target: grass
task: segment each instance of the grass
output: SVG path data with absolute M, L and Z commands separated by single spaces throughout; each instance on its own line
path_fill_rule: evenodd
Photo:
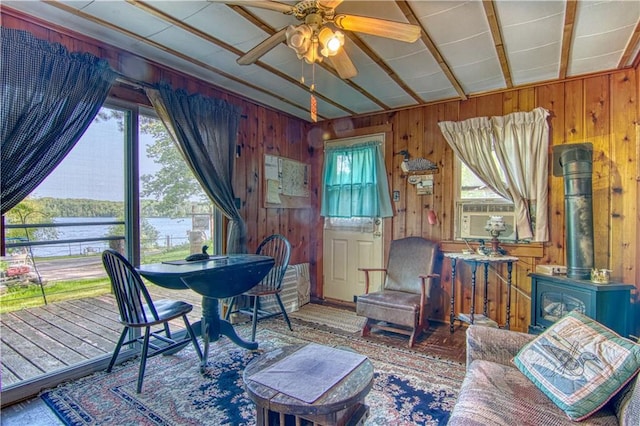
M 141 263 L 144 264 L 156 263 L 173 260 L 183 259 L 190 254 L 188 246 L 183 248 L 179 248 L 169 251 L 165 251 L 154 253 L 143 253 Z
M 60 302 L 60 301 L 90 297 L 95 297 L 101 295 L 111 293 L 110 282 L 108 278 L 96 278 L 64 281 L 60 281 L 46 285 L 44 291 L 46 297 L 47 303 Z M 44 301 L 41 288 L 36 283 L 28 286 L 9 288 L 8 292 L 0 298 L 0 313 L 5 313 L 17 310 L 30 308 L 44 305 Z
M 110 282 L 105 272 L 105 277 L 59 281 L 51 282 L 44 286 L 44 292 L 48 303 L 59 302 L 67 300 L 100 296 L 111 292 Z M 45 305 L 41 288 L 38 284 L 29 284 L 31 285 L 10 287 L 6 293 L 0 297 L 0 313 L 2 314 L 22 309 L 26 309 Z M 142 264 L 156 263 L 164 261 L 182 259 L 190 254 L 188 246 L 182 246 L 172 250 L 148 254 L 143 254 Z

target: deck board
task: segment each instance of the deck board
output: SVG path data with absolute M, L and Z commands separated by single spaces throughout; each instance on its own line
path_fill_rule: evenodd
M 72 350 L 87 360 L 98 356 L 111 354 L 122 330 L 122 326 L 119 321 L 115 300 L 111 294 L 91 298 L 55 303 L 22 311 L 0 315 L 1 337 L 1 361 L 2 387 L 53 372 L 63 364 L 59 361 L 46 350 L 30 342 L 34 337 L 34 331 L 23 324 L 28 324 L 39 329 L 40 335 L 37 339 L 40 343 L 47 341 L 44 335 L 67 348 L 61 351 Z M 448 324 L 434 324 L 427 336 L 416 343 L 414 349 L 442 357 L 464 362 L 465 358 L 465 336 L 463 332 L 450 333 Z M 149 284 L 149 289 L 154 300 L 165 298 L 183 300 L 193 305 L 193 311 L 188 315 L 192 323 L 201 318 L 201 296 L 192 291 L 169 290 Z M 402 348 L 406 348 L 406 337 L 383 333 L 375 336 L 381 343 Z M 178 318 L 171 330 L 184 329 L 182 321 Z
M 108 339 L 108 337 L 118 329 L 122 330 L 122 326 L 115 327 L 103 321 L 96 321 L 90 316 L 85 317 L 77 313 L 75 309 L 71 305 L 71 307 L 65 302 L 60 302 L 59 304 L 47 306 L 43 308 L 53 315 L 61 315 L 68 325 L 75 330 L 74 334 L 80 336 L 87 336 L 92 335 L 103 336 L 109 340 L 115 343 L 118 339 Z M 114 322 L 117 321 L 117 317 L 114 317 Z
M 46 330 L 52 328 L 52 325 L 44 323 L 36 324 L 30 321 L 25 321 L 20 315 L 14 315 L 14 320 L 11 325 L 12 329 L 16 332 L 24 336 L 30 336 L 30 342 L 37 347 L 34 351 L 43 351 L 51 357 L 37 357 L 48 363 L 51 362 L 51 366 L 55 367 L 59 365 L 67 366 L 79 362 L 84 361 L 86 358 L 77 353 L 70 345 L 63 344 L 58 339 L 50 337 Z M 39 366 L 45 369 L 49 364 Z
M 105 352 L 75 336 L 71 335 L 67 332 L 35 315 L 27 310 L 16 312 L 16 314 L 19 318 L 37 328 L 51 338 L 59 342 L 63 341 L 72 348 L 85 359 L 89 359 L 93 357 L 98 356 Z
M 97 297 L 69 300 L 0 315 L 1 339 L 1 361 L 2 387 L 58 370 L 73 364 L 111 353 L 122 331 L 115 299 L 112 295 L 108 294 Z M 192 323 L 199 320 L 201 316 L 201 296 L 191 291 L 170 290 L 149 284 L 149 290 L 154 300 L 165 299 L 174 299 L 183 300 L 193 305 L 194 309 L 188 316 Z M 172 322 L 172 330 L 185 328 L 182 319 Z
M 112 330 L 106 328 L 104 332 L 97 328 L 92 330 L 85 328 L 73 321 L 71 321 L 66 317 L 67 311 L 62 309 L 58 310 L 53 304 L 46 307 L 38 308 L 34 313 L 50 323 L 55 325 L 66 332 L 68 336 L 73 336 L 91 344 L 104 352 L 112 350 L 117 340 L 116 333 Z M 67 339 L 60 339 L 67 344 Z M 114 337 L 109 337 L 112 333 Z
M 78 301 L 73 300 L 71 301 L 62 302 L 61 307 L 65 309 L 69 312 L 69 318 L 78 318 L 84 320 L 80 325 L 88 329 L 92 329 L 96 327 L 100 330 L 105 330 L 121 332 L 122 328 L 117 310 L 113 305 L 111 312 L 106 312 L 95 306 L 91 307 L 84 305 Z
M 3 334 L 2 341 L 10 346 L 16 353 L 20 354 L 22 359 L 36 367 L 42 371 L 52 371 L 66 366 L 64 363 L 52 356 L 45 350 L 34 342 L 38 337 L 33 329 L 27 330 L 21 326 L 19 319 L 12 317 L 11 325 L 3 326 Z M 18 371 L 13 370 L 17 375 L 19 371 L 23 369 L 21 365 Z M 5 354 L 3 349 L 3 364 L 5 361 Z M 28 338 L 22 337 L 27 335 Z
M 0 372 L 3 382 L 6 381 L 9 383 L 14 383 L 19 381 L 19 378 L 12 373 L 7 366 L 5 366 L 3 362 L 1 368 Z M 4 352 L 3 355 L 4 357 Z
M 14 383 L 17 381 L 43 374 L 45 371 L 37 367 L 15 350 L 13 346 L 10 342 L 15 339 L 8 339 L 2 338 L 2 382 L 3 388 L 8 384 Z M 3 335 L 7 335 L 6 331 L 3 328 Z
M 121 329 L 119 322 L 119 315 L 114 309 L 114 303 L 109 303 L 98 298 L 94 298 L 90 301 L 84 299 L 80 299 L 69 301 L 69 304 L 84 312 L 88 311 L 95 315 L 100 319 L 105 319 L 109 320 L 109 326 L 114 323 L 117 325 L 114 329 Z

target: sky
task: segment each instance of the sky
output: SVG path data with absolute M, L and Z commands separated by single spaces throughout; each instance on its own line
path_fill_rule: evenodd
M 37 197 L 76 198 L 115 201 L 124 201 L 124 174 L 123 170 L 124 154 L 123 132 L 119 130 L 116 119 L 110 119 L 106 121 L 93 122 L 78 143 L 63 161 L 32 194 Z M 150 174 L 156 172 L 160 167 L 144 155 L 145 150 L 141 150 L 140 161 L 140 174 Z M 142 134 L 140 141 L 142 147 L 154 142 L 150 136 Z

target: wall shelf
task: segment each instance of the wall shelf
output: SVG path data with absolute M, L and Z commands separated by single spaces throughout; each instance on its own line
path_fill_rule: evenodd
M 412 171 L 404 172 L 404 171 L 401 173 L 401 177 L 404 177 L 416 175 L 431 175 L 440 173 L 438 168 L 435 169 L 431 169 L 416 171 Z

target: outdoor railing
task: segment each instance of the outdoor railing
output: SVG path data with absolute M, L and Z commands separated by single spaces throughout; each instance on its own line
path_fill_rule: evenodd
M 26 248 L 51 245 L 56 245 L 81 243 L 104 241 L 110 241 L 125 240 L 124 235 L 113 235 L 111 236 L 106 236 L 82 238 L 78 238 L 55 240 L 32 241 L 27 238 L 18 238 L 19 241 L 11 242 L 12 238 L 7 238 L 8 242 L 4 245 L 7 249 L 20 248 L 24 247 Z M 124 221 L 104 221 L 102 222 L 84 222 L 62 223 L 23 224 L 9 224 L 5 225 L 5 229 L 30 229 L 51 228 L 89 226 L 109 226 L 124 225 Z M 82 254 L 82 245 L 80 245 L 80 254 Z M 72 254 L 70 249 L 70 255 Z
M 83 230 L 81 238 L 69 233 L 74 237 L 51 240 L 30 240 L 26 237 L 5 239 L 8 256 L 0 256 L 0 312 L 6 312 L 79 297 L 90 297 L 110 291 L 109 281 L 102 264 L 100 255 L 105 248 L 113 247 L 115 241 L 119 246 L 125 239 L 124 235 L 92 236 L 90 231 Z M 142 257 L 157 261 L 159 256 L 168 256 L 174 258 L 182 258 L 189 253 L 189 241 L 187 237 L 181 238 L 174 235 L 167 235 L 142 242 Z M 34 224 L 7 224 L 6 229 L 23 229 L 66 227 L 101 227 L 123 226 L 125 222 L 119 221 L 85 222 Z
M 108 280 L 103 272 L 98 255 L 105 248 L 109 246 L 111 241 L 124 241 L 124 235 L 101 236 L 32 241 L 28 236 L 6 238 L 5 247 L 9 256 L 0 257 L 0 290 L 2 306 L 0 310 L 3 312 L 38 305 L 49 301 L 64 300 L 73 294 L 82 293 L 108 292 Z M 25 230 L 46 228 L 112 226 L 124 225 L 124 221 L 102 221 L 97 222 L 48 223 L 30 224 L 6 224 L 6 229 L 18 229 Z M 50 256 L 40 256 L 34 252 L 34 248 L 63 246 L 67 249 L 55 249 L 50 252 Z M 97 255 L 88 263 L 74 260 L 73 255 Z M 82 282 L 93 277 L 93 282 Z M 96 275 L 105 276 L 97 279 Z M 44 292 L 46 283 L 48 290 Z

